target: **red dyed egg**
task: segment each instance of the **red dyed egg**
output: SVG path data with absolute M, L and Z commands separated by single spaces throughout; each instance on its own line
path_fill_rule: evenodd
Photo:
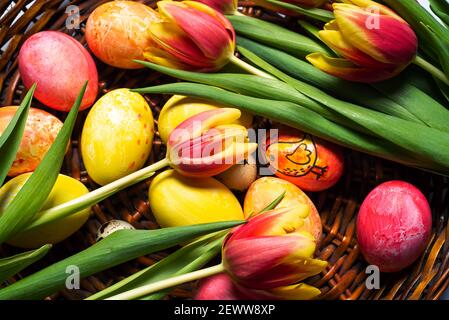
M 406 182 L 400 181 L 391 181 L 382 184 L 372 190 L 362 204 L 357 219 L 357 236 L 360 248 L 368 263 L 378 266 L 382 272 L 396 272 L 409 266 L 419 257 L 424 250 L 430 237 L 432 220 L 430 206 L 424 195 L 414 186 Z
M 34 83 L 38 83 L 34 96 L 45 105 L 51 108 L 62 111 L 68 112 L 74 103 L 85 81 L 89 81 L 80 109 L 81 110 L 88 108 L 93 104 L 96 98 L 98 89 L 98 76 L 96 66 L 91 56 L 85 48 L 75 39 L 63 33 L 55 31 L 43 31 L 33 35 L 25 41 L 20 50 L 18 60 L 20 74 L 25 87 L 30 88 Z
M 266 152 L 266 156 L 272 170 L 276 176 L 291 182 L 299 186 L 302 190 L 315 192 L 324 190 L 329 188 L 336 184 L 342 175 L 344 167 L 344 159 L 342 149 L 338 146 L 332 144 L 300 131 L 288 128 L 279 130 L 277 141 L 267 141 Z

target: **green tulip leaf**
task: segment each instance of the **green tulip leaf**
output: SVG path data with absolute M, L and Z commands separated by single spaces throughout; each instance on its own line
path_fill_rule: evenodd
M 42 207 L 52 189 L 60 170 L 77 115 L 87 84 L 86 82 L 74 104 L 64 124 L 44 158 L 36 169 L 15 197 L 3 212 L 0 213 L 0 244 L 6 241 L 19 232 L 32 221 L 33 217 Z
M 325 22 L 329 22 L 335 18 L 332 12 L 330 11 L 318 8 L 307 8 L 296 5 L 290 3 L 273 0 L 264 0 L 267 2 L 274 5 L 302 15 L 306 16 L 319 21 Z
M 0 282 L 1 282 L 16 274 L 30 265 L 35 262 L 39 260 L 47 254 L 53 245 L 47 244 L 37 249 L 18 254 L 13 256 L 0 259 Z
M 36 85 L 34 84 L 27 93 L 7 127 L 1 135 L 0 133 L 0 186 L 2 185 L 14 161 L 21 142 L 33 96 Z
M 191 272 L 201 268 L 214 257 L 220 253 L 222 242 L 228 231 L 226 230 L 201 237 L 200 239 L 185 246 L 158 262 L 136 273 L 97 293 L 87 298 L 87 300 L 97 300 L 102 299 L 149 284 L 169 278 L 174 276 Z M 146 297 L 143 299 L 154 300 L 159 299 L 165 296 L 170 290 L 165 290 Z
M 45 268 L 7 287 L 0 290 L 0 300 L 6 300 L 41 299 L 64 288 L 68 275 L 66 271 L 69 266 L 76 267 L 79 272 L 79 277 L 83 278 L 108 269 L 125 262 L 147 254 L 160 251 L 191 240 L 203 235 L 233 227 L 244 223 L 244 221 L 229 221 L 187 226 L 166 228 L 154 230 L 119 230 L 84 250 Z

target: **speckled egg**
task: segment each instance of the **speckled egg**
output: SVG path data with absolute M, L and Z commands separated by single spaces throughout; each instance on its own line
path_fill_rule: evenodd
M 95 55 L 104 62 L 110 65 L 121 68 L 129 69 L 144 68 L 141 64 L 133 62 L 133 59 L 145 60 L 143 53 L 146 48 L 154 45 L 149 30 L 151 23 L 159 20 L 159 15 L 150 7 L 138 2 L 130 1 L 109 1 L 99 6 L 90 14 L 86 24 L 86 39 L 90 48 Z
M 58 118 L 42 110 L 34 108 L 30 108 L 30 109 L 21 143 L 18 152 L 8 175 L 9 176 L 13 177 L 23 173 L 34 171 L 49 149 L 55 139 L 63 124 Z M 5 130 L 19 107 L 13 106 L 9 106 L 0 108 L 0 136 Z
M 142 96 L 127 89 L 117 89 L 106 94 L 96 102 L 88 114 L 83 128 L 81 140 L 81 147 L 83 162 L 90 177 L 98 184 L 104 185 L 127 175 L 142 168 L 151 152 L 154 130 L 153 118 L 150 107 Z
M 121 220 L 110 220 L 104 224 L 98 229 L 96 239 L 97 242 L 103 239 L 117 231 L 122 230 L 132 230 L 136 229 L 129 223 L 125 221 Z
M 64 218 L 27 231 L 21 232 L 7 242 L 9 244 L 23 248 L 37 248 L 45 244 L 55 244 L 67 238 L 80 228 L 87 220 L 91 211 L 89 207 Z M 48 209 L 72 200 L 88 193 L 88 189 L 79 181 L 71 177 L 59 174 L 53 188 L 43 206 L 42 210 Z M 31 173 L 25 173 L 10 180 L 0 188 L 0 215 L 1 215 L 23 186 L 31 175 Z M 35 217 L 42 217 L 45 213 L 42 211 L 37 213 Z

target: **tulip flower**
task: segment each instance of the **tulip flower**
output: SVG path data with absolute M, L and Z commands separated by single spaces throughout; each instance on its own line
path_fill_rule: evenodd
M 238 4 L 238 0 L 195 0 L 195 1 L 203 3 L 216 10 L 224 14 L 235 14 L 237 10 Z
M 415 59 L 417 52 L 417 38 L 411 27 L 399 16 L 386 6 L 369 0 L 344 0 L 345 3 L 333 3 L 335 19 L 325 25 L 324 30 L 319 32 L 320 39 L 342 57 L 335 58 L 327 56 L 321 53 L 314 53 L 307 56 L 307 60 L 315 66 L 323 71 L 340 78 L 352 81 L 372 83 L 388 79 L 398 74 Z
M 229 275 L 225 273 L 221 273 L 202 280 L 199 285 L 195 296 L 195 300 L 308 300 L 320 295 L 320 290 L 312 286 L 302 283 L 271 290 L 255 290 L 244 287 L 235 283 Z
M 149 32 L 155 44 L 145 49 L 144 54 L 145 58 L 154 63 L 174 68 L 201 71 L 215 71 L 227 64 L 234 53 L 235 47 L 235 33 L 231 24 L 221 13 L 202 3 L 191 1 L 176 2 L 168 1 L 157 2 L 160 19 L 150 24 Z
M 241 113 L 238 109 L 228 108 L 221 108 L 202 112 L 187 119 L 177 126 L 170 135 L 167 144 L 167 157 L 173 168 L 185 176 L 198 177 L 204 177 L 216 175 L 228 169 L 233 165 L 244 160 L 247 156 L 255 151 L 257 147 L 257 143 L 249 143 L 247 140 L 248 133 L 246 128 L 240 125 L 231 124 L 240 118 Z
M 316 248 L 315 239 L 311 234 L 300 230 L 304 221 L 296 211 L 288 208 L 283 208 L 262 213 L 248 220 L 246 224 L 235 228 L 225 239 L 222 250 L 223 262 L 218 265 L 140 287 L 114 296 L 108 299 L 133 299 L 187 282 L 205 278 L 212 277 L 203 282 L 197 295 L 197 299 L 309 299 L 321 293 L 318 289 L 298 282 L 324 271 L 328 262 L 312 258 Z M 308 210 L 309 206 L 304 206 L 304 210 Z
M 319 273 L 327 266 L 326 262 L 312 258 L 316 248 L 315 239 L 310 233 L 298 230 L 305 221 L 294 211 L 288 209 L 283 209 L 270 211 L 256 216 L 246 224 L 234 230 L 225 241 L 223 247 L 223 262 L 224 268 L 237 283 L 252 289 L 273 289 L 294 284 Z
M 101 187 L 85 195 L 52 208 L 41 211 L 41 216 L 27 226 L 26 230 L 30 230 L 63 218 L 99 202 L 131 185 L 135 184 L 151 177 L 155 172 L 168 166 L 172 167 L 184 176 L 195 177 L 211 177 L 227 170 L 233 165 L 242 161 L 257 149 L 257 144 L 248 142 L 248 133 L 245 127 L 233 123 L 240 118 L 241 113 L 238 109 L 230 108 L 219 108 L 200 113 L 187 119 L 177 126 L 170 135 L 167 145 L 167 155 L 164 159 Z

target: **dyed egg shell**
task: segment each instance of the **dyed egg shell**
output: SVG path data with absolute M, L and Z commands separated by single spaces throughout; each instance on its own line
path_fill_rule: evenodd
M 162 141 L 166 143 L 171 132 L 180 124 L 187 119 L 202 112 L 216 109 L 223 106 L 216 103 L 211 104 L 211 103 L 201 99 L 176 95 L 167 101 L 160 113 L 158 120 L 158 130 Z M 236 124 L 241 125 L 247 128 L 251 127 L 253 120 L 253 116 L 248 113 L 242 112 L 240 118 L 233 123 Z
M 368 263 L 378 266 L 382 272 L 397 272 L 407 267 L 417 260 L 425 249 L 431 235 L 432 221 L 431 209 L 427 200 L 420 190 L 411 184 L 403 181 L 389 181 L 378 186 L 370 192 L 361 205 L 357 219 L 357 238 L 362 253 Z
M 45 244 L 55 244 L 67 238 L 79 229 L 87 220 L 91 212 L 90 207 L 60 220 L 20 233 L 7 242 L 10 244 L 18 247 L 27 248 L 37 248 Z M 88 193 L 88 189 L 83 184 L 77 180 L 67 176 L 59 174 L 54 186 L 41 210 L 45 210 L 64 203 Z M 0 215 L 1 215 L 23 186 L 32 173 L 26 173 L 13 178 L 0 188 Z M 35 217 L 41 217 L 43 213 L 37 213 Z
M 75 39 L 61 32 L 53 31 L 43 31 L 33 35 L 25 41 L 20 50 L 18 58 L 18 64 L 21 77 L 25 87 L 29 88 L 35 83 L 37 83 L 37 87 L 34 93 L 35 98 L 47 106 L 54 109 L 66 112 L 70 110 L 86 80 L 90 81 L 89 82 L 79 110 L 84 110 L 93 104 L 96 98 L 98 90 L 98 76 L 95 64 L 91 56 L 85 48 Z
M 241 206 L 239 202 L 232 192 L 225 186 L 217 180 L 213 178 L 197 178 L 193 179 L 184 176 L 171 169 L 161 173 L 154 178 L 149 189 L 149 201 L 151 209 L 158 223 L 162 227 L 170 227 L 191 225 L 205 223 L 243 219 L 243 214 Z
M 302 190 L 315 192 L 322 191 L 331 187 L 337 183 L 343 173 L 344 167 L 344 159 L 342 149 L 338 146 L 332 144 L 300 131 L 289 129 L 280 129 L 277 141 L 267 141 L 266 153 L 266 157 L 270 167 L 277 177 L 287 180 L 299 186 Z
M 63 123 L 56 117 L 42 110 L 34 108 L 30 108 L 22 139 L 16 157 L 10 170 L 7 175 L 13 177 L 23 173 L 34 171 L 49 149 L 63 125 Z M 0 108 L 0 135 L 4 132 L 19 107 L 13 106 Z
M 307 231 L 314 236 L 315 239 L 318 245 L 322 235 L 322 226 L 319 214 L 315 206 L 308 196 L 299 188 L 290 182 L 285 180 L 273 177 L 264 177 L 257 180 L 251 185 L 246 194 L 244 201 L 244 214 L 245 218 L 256 215 L 259 213 L 274 201 L 278 197 L 285 192 L 284 196 L 280 203 L 275 208 L 294 208 L 291 210 L 296 210 L 300 216 L 304 218 L 304 224 L 300 231 Z M 308 216 L 304 216 L 304 205 L 309 206 Z
M 141 3 L 130 1 L 110 1 L 96 8 L 89 17 L 86 24 L 86 39 L 89 46 L 93 53 L 101 60 L 107 64 L 121 68 L 130 69 L 143 68 L 143 66 L 132 61 L 134 59 L 145 60 L 143 54 L 144 49 L 152 45 L 151 35 L 148 31 L 151 23 L 158 20 L 158 15 L 153 9 Z
M 87 117 L 82 131 L 81 146 L 82 158 L 89 176 L 98 184 L 104 185 L 125 176 L 142 168 L 146 161 L 151 151 L 154 132 L 153 116 L 149 106 L 145 100 L 140 94 L 131 92 L 127 89 L 117 89 L 106 94 L 95 103 Z

